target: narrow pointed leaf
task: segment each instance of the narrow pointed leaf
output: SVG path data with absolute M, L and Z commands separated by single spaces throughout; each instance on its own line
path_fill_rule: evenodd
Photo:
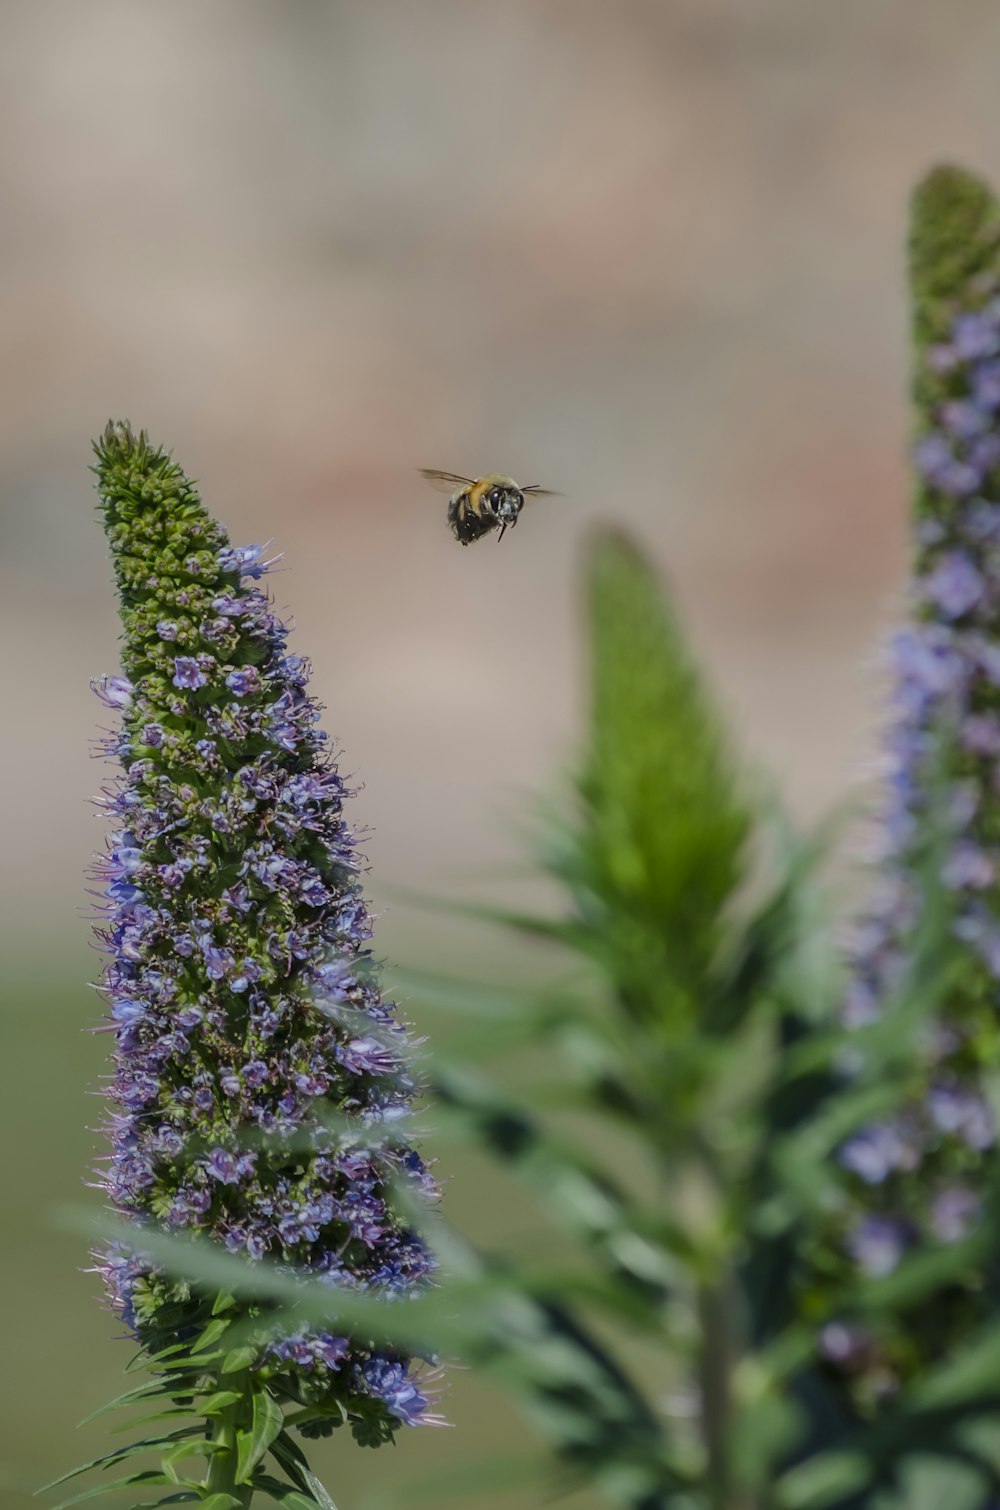
M 315 1510 L 319 1502 L 310 1495 L 287 1485 L 267 1475 L 257 1475 L 254 1479 L 254 1487 L 262 1489 L 287 1510 Z
M 240 1391 L 222 1390 L 211 1394 L 197 1401 L 198 1412 L 202 1415 L 209 1416 L 217 1414 L 228 1406 L 237 1402 L 243 1397 Z
M 123 1446 L 86 1463 L 75 1467 L 58 1478 L 43 1486 L 39 1493 L 47 1492 L 91 1470 L 102 1470 L 115 1465 L 129 1457 L 145 1451 L 157 1451 L 176 1442 L 179 1436 L 188 1434 L 198 1428 L 189 1428 L 181 1432 L 174 1432 L 160 1436 L 142 1439 Z
M 68 1510 L 69 1507 L 100 1495 L 107 1495 L 116 1490 L 143 1484 L 172 1486 L 175 1482 L 159 1470 L 150 1470 L 142 1473 L 128 1476 L 106 1483 L 99 1484 L 61 1501 L 51 1510 Z
M 176 1381 L 172 1378 L 165 1378 L 123 1393 L 83 1418 L 79 1423 L 82 1427 L 105 1414 L 144 1399 L 161 1395 L 169 1395 L 172 1391 L 172 1386 Z
M 214 1319 L 208 1324 L 199 1340 L 191 1349 L 191 1354 L 195 1356 L 211 1347 L 229 1328 L 231 1324 L 229 1319 L 219 1316 Z
M 224 1375 L 239 1372 L 250 1366 L 257 1356 L 258 1348 L 249 1345 L 235 1348 L 226 1354 L 221 1364 L 220 1373 Z

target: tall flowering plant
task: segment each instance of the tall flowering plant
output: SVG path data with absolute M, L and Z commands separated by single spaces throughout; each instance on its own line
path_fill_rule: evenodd
M 321 1436 L 346 1423 L 360 1443 L 373 1446 L 391 1440 L 398 1427 L 433 1420 L 421 1366 L 360 1336 L 287 1323 L 278 1335 L 247 1327 L 266 1307 L 172 1277 L 143 1255 L 142 1232 L 154 1228 L 211 1241 L 248 1260 L 321 1278 L 336 1287 L 390 1297 L 412 1291 L 430 1273 L 432 1256 L 390 1197 L 395 1186 L 431 1193 L 428 1169 L 393 1125 L 407 1113 L 414 1090 L 404 1028 L 380 990 L 369 947 L 371 921 L 362 896 L 358 852 L 343 810 L 348 795 L 307 688 L 309 664 L 286 647 L 286 629 L 259 583 L 272 564 L 260 546 L 234 548 L 171 457 L 123 424 L 110 424 L 96 447 L 98 488 L 120 596 L 123 635 L 122 672 L 94 684 L 103 701 L 122 721 L 107 743 L 122 772 L 101 800 L 115 828 L 96 871 L 103 891 L 107 1030 L 114 1035 L 114 1075 L 107 1089 L 108 1158 L 100 1180 L 115 1210 L 135 1224 L 135 1240 L 97 1256 L 111 1302 L 157 1373 L 125 1401 L 168 1396 L 170 1431 L 101 1459 L 111 1469 L 140 1449 L 159 1453 L 160 1467 L 126 1476 L 121 1483 L 167 1484 L 216 1510 L 248 1505 L 258 1489 L 291 1506 L 330 1504 L 289 1431 Z M 208 1463 L 200 1477 L 185 1465 L 195 1457 Z
M 955 1248 L 955 1262 L 901 1313 L 833 1322 L 823 1333 L 823 1349 L 864 1409 L 873 1409 L 995 1313 L 997 1303 L 987 1219 L 1000 1105 L 1000 799 L 1000 208 L 985 186 L 965 173 L 941 168 L 926 180 L 916 197 L 912 247 L 916 348 L 916 537 L 908 623 L 893 639 L 887 785 L 883 804 L 878 882 L 853 941 L 845 1018 L 862 1036 L 898 1013 L 902 981 L 927 920 L 928 887 L 945 893 L 953 964 L 929 1011 L 912 1029 L 913 1051 L 895 1106 L 854 1133 L 838 1150 L 848 1181 L 842 1239 L 846 1273 L 876 1280 L 931 1252 Z

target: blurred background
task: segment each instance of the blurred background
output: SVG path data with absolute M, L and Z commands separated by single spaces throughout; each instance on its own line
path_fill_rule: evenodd
M 105 1042 L 83 1031 L 95 1016 L 83 873 L 103 829 L 86 801 L 104 779 L 87 746 L 101 717 L 87 680 L 116 666 L 116 612 L 87 472 L 90 438 L 110 416 L 127 417 L 173 448 L 237 543 L 275 537 L 287 570 L 271 579 L 279 605 L 292 611 L 347 767 L 364 781 L 355 816 L 367 826 L 381 950 L 397 960 L 478 974 L 521 966 L 498 939 L 414 907 L 407 890 L 489 898 L 524 856 L 523 814 L 570 756 L 584 700 L 577 579 L 582 542 L 596 521 L 614 521 L 639 535 L 670 576 L 698 649 L 744 746 L 807 821 L 845 796 L 874 752 L 871 658 L 905 574 L 905 212 L 913 179 L 943 157 L 1000 177 L 1000 8 L 982 0 L 473 0 L 0 0 L 0 605 L 7 734 L 2 743 L 3 1119 L 3 1350 L 11 1392 L 0 1423 L 0 1505 L 19 1510 L 37 1483 L 102 1446 L 102 1425 L 74 1433 L 75 1420 L 115 1392 L 128 1350 L 95 1303 L 82 1240 L 58 1225 L 58 1209 L 81 1200 Z M 497 1468 L 535 1450 L 530 1430 L 471 1375 L 455 1373 L 448 1410 L 458 1430 L 413 1433 L 377 1456 L 335 1440 L 319 1461 L 342 1510 L 414 1502 L 424 1477 L 472 1465 L 465 1495 L 490 1508 L 538 1505 L 538 1482 L 505 1484 Z M 416 467 L 503 472 L 562 491 L 502 543 L 460 550 Z M 446 1171 L 448 1214 L 484 1240 L 524 1220 L 477 1167 L 457 1156 Z

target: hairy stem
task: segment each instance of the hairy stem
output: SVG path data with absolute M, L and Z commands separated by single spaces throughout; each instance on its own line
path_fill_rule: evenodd
M 250 1424 L 251 1401 L 247 1374 L 241 1374 L 233 1378 L 229 1376 L 220 1380 L 220 1388 L 239 1389 L 242 1397 L 224 1409 L 216 1419 L 211 1441 L 217 1446 L 211 1457 L 206 1485 L 208 1493 L 225 1493 L 234 1497 L 245 1510 L 250 1506 L 254 1492 L 251 1485 L 236 1483 L 237 1463 L 237 1430 Z

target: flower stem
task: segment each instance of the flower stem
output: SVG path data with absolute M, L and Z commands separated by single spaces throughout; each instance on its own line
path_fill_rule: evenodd
M 237 1484 L 236 1477 L 238 1460 L 237 1432 L 240 1427 L 249 1425 L 251 1404 L 247 1373 L 220 1379 L 220 1387 L 241 1391 L 241 1398 L 223 1409 L 216 1419 L 211 1439 L 216 1448 L 211 1457 L 206 1485 L 208 1493 L 224 1493 L 233 1496 L 244 1510 L 251 1505 L 254 1490 L 251 1484 Z

